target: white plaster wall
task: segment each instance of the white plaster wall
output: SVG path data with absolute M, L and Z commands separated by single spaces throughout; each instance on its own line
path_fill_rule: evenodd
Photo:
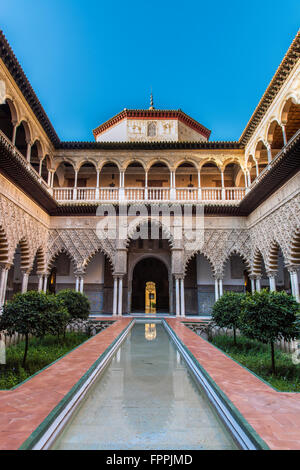
M 113 127 L 103 132 L 97 136 L 96 141 L 101 142 L 113 142 L 136 141 L 206 141 L 206 138 L 185 124 L 175 119 L 124 119 Z M 148 124 L 151 122 L 155 122 L 157 131 L 155 136 L 148 136 Z
M 70 275 L 68 276 L 61 276 L 57 275 L 56 278 L 56 284 L 73 284 L 73 288 L 75 289 L 75 282 L 76 284 L 75 276 L 73 270 L 73 266 L 71 262 L 70 269 Z
M 85 284 L 92 283 L 99 284 L 103 284 L 104 282 L 104 255 L 101 253 L 97 253 L 90 262 L 87 267 L 85 278 L 84 280 Z
M 209 261 L 202 255 L 197 254 L 197 284 L 200 285 L 207 285 L 214 284 L 215 282 L 212 274 L 212 270 Z
M 207 141 L 207 138 L 206 138 L 194 130 L 190 128 L 190 127 L 179 121 L 178 124 L 178 140 L 181 141 L 197 141 L 195 142 L 202 141 Z
M 96 139 L 97 142 L 122 142 L 127 141 L 127 119 L 124 119 L 113 127 L 108 129 L 108 130 L 98 135 Z

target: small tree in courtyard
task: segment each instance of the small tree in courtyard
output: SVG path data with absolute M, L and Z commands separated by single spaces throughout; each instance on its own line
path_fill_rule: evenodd
M 57 293 L 57 298 L 60 299 L 68 311 L 70 316 L 69 322 L 76 320 L 87 320 L 89 316 L 90 310 L 90 303 L 87 297 L 83 294 L 74 290 L 67 289 L 61 291 Z
M 260 292 L 255 292 L 253 295 L 245 296 L 242 302 L 242 307 L 240 323 L 240 328 L 244 335 L 252 339 L 255 339 L 269 345 L 271 350 L 272 370 L 274 374 L 276 373 L 275 362 L 274 343 L 279 340 L 289 341 L 295 339 L 298 333 L 298 329 L 296 324 L 297 314 L 299 311 L 299 305 L 295 299 L 290 295 L 283 291 L 279 292 L 270 292 L 265 289 Z
M 60 326 L 61 322 L 65 322 L 68 317 L 68 313 L 62 303 L 52 295 L 47 295 L 43 292 L 29 291 L 23 294 L 16 294 L 11 301 L 6 304 L 3 309 L 3 313 L 0 319 L 0 331 L 5 329 L 10 336 L 16 333 L 25 336 L 25 347 L 22 365 L 23 369 L 25 367 L 29 343 L 29 336 L 41 337 L 48 333 L 55 333 Z
M 220 299 L 216 301 L 213 307 L 212 314 L 212 318 L 215 323 L 219 326 L 233 329 L 234 337 L 234 344 L 236 344 L 236 331 L 239 326 L 239 318 L 241 310 L 241 302 L 245 295 L 241 293 L 233 292 L 225 292 Z

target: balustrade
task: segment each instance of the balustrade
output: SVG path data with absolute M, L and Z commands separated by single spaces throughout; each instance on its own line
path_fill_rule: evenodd
M 122 193 L 118 190 L 120 188 L 100 187 L 98 188 L 53 188 L 53 194 L 55 199 L 60 202 L 71 201 L 93 201 L 102 202 L 125 201 L 129 202 L 142 201 L 154 202 L 152 201 L 180 201 L 184 202 L 189 201 L 195 202 L 200 201 L 216 202 L 221 201 L 232 201 L 234 202 L 242 200 L 245 194 L 245 188 L 216 188 L 176 188 L 173 194 L 170 188 L 145 188 L 125 187 Z

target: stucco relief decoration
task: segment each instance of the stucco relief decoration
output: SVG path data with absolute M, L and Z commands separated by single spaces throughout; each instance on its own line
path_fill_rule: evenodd
M 62 229 L 60 230 L 53 230 L 50 232 L 49 245 L 47 256 L 47 264 L 51 263 L 54 257 L 58 254 L 63 251 L 67 252 L 72 259 L 77 269 L 85 269 L 88 263 L 96 252 L 100 251 L 104 253 L 113 264 L 114 259 L 115 247 L 113 242 L 107 239 L 101 240 L 97 237 L 96 231 L 92 229 Z
M 48 233 L 46 228 L 18 206 L 4 197 L 5 196 L 0 196 L 0 224 L 5 231 L 8 241 L 9 247 L 9 251 L 8 255 L 10 264 L 13 260 L 16 248 L 18 244 L 21 240 L 25 240 L 28 245 L 29 253 L 28 267 L 32 266 L 36 252 L 41 247 L 45 247 L 47 243 L 47 239 Z

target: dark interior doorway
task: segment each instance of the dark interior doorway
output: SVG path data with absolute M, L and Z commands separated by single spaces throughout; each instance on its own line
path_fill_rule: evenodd
M 150 257 L 151 258 L 146 258 L 137 263 L 134 269 L 132 283 L 132 301 L 131 308 L 132 312 L 145 312 L 145 293 L 146 283 L 150 281 L 154 282 L 156 287 L 156 313 L 169 313 L 169 290 L 168 271 L 164 263 L 156 258 Z

